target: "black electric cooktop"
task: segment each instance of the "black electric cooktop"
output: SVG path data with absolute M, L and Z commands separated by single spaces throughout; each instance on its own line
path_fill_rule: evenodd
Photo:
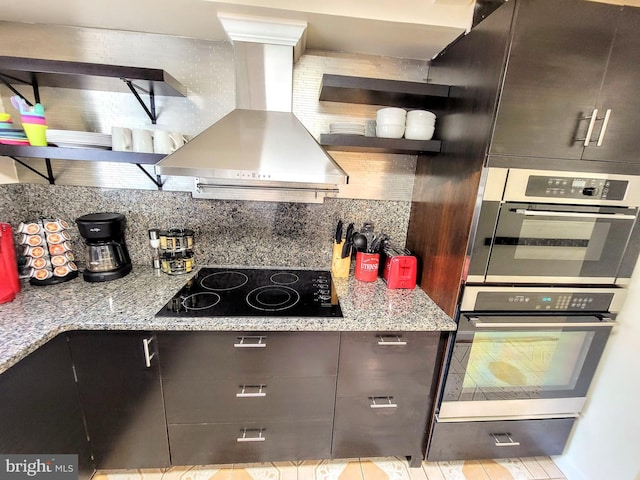
M 270 316 L 281 317 L 343 317 L 332 283 L 330 271 L 306 270 L 203 268 L 155 315 L 165 317 Z

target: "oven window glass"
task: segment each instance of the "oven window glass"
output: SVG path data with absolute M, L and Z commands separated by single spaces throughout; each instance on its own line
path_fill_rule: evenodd
M 553 391 L 571 391 L 575 389 L 584 365 L 595 334 L 591 331 L 564 331 L 560 329 L 551 329 L 522 332 L 477 332 L 473 337 L 472 343 L 457 343 L 453 355 L 463 362 L 452 361 L 449 377 L 458 377 L 458 392 L 450 391 L 446 395 L 448 400 L 475 400 L 528 399 L 543 398 Z M 448 387 L 455 385 L 456 381 L 448 383 Z
M 518 260 L 548 260 L 561 259 L 565 261 L 598 261 L 601 257 L 605 241 L 608 235 L 610 224 L 597 224 L 593 221 L 566 221 L 535 219 L 526 219 L 522 223 L 519 237 L 516 243 L 514 258 Z

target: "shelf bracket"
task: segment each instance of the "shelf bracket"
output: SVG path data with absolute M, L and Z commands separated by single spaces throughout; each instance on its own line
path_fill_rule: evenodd
M 13 156 L 9 157 L 20 164 L 24 167 L 41 177 L 48 181 L 50 185 L 55 185 L 55 178 L 54 178 L 51 164 L 51 160 L 49 158 L 45 158 L 45 164 L 47 171 L 47 175 L 45 175 L 40 172 L 24 162 L 18 158 Z
M 0 80 L 11 92 L 20 97 L 30 106 L 34 105 L 20 92 L 11 84 L 11 81 L 18 83 L 24 83 L 23 81 L 15 77 L 1 73 L 0 74 Z
M 137 90 L 138 87 L 134 86 L 132 82 L 133 81 L 123 78 L 122 79 L 126 84 L 147 115 L 151 120 L 153 125 L 157 123 L 157 117 L 155 105 L 155 98 L 153 86 L 149 92 L 144 92 L 149 94 L 149 99 L 150 105 L 148 108 L 143 100 Z
M 157 186 L 158 190 L 162 190 L 163 184 L 160 175 L 156 175 L 155 178 L 146 170 L 145 170 L 141 164 L 135 164 L 153 183 Z

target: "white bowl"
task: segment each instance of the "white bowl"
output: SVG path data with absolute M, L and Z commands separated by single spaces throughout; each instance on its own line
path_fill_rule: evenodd
M 423 127 L 431 127 L 435 126 L 435 120 L 429 118 L 425 118 L 423 119 L 417 119 L 411 120 L 407 119 L 406 124 L 406 126 Z
M 435 126 L 407 126 L 405 129 L 404 136 L 406 139 L 419 140 L 430 140 L 433 136 L 435 130 Z
M 383 138 L 402 138 L 405 130 L 404 124 L 377 124 L 376 129 L 376 136 Z
M 407 113 L 407 122 L 412 121 L 421 121 L 421 122 L 429 120 L 435 123 L 436 118 L 435 114 L 429 111 L 423 110 L 412 110 Z
M 394 107 L 387 107 L 378 110 L 376 116 L 377 122 L 382 124 L 389 123 L 402 124 L 404 125 L 407 113 L 405 109 Z

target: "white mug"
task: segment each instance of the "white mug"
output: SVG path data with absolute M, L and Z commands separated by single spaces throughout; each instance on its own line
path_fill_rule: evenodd
M 163 130 L 156 130 L 153 135 L 154 153 L 169 154 L 174 152 L 178 148 L 184 144 L 184 139 L 181 134 L 175 132 L 171 132 Z
M 134 152 L 149 153 L 154 153 L 153 134 L 152 130 L 143 129 L 132 129 L 132 136 L 133 150 Z
M 127 151 L 129 152 L 133 150 L 132 135 L 132 130 L 128 128 L 120 127 L 112 127 L 112 150 L 117 151 Z

